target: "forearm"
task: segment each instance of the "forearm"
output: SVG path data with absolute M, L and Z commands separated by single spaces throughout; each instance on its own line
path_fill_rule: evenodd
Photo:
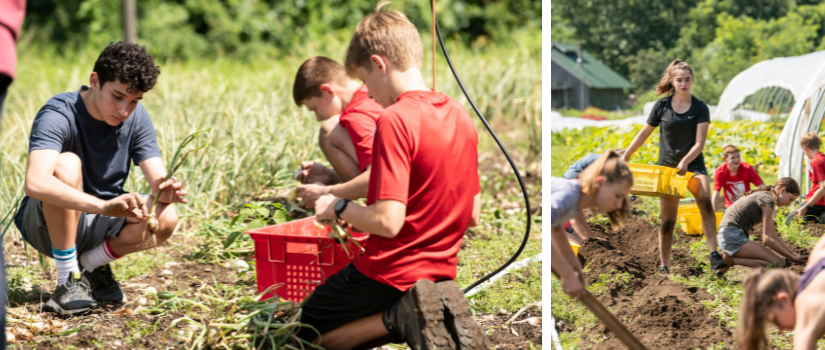
M 793 344 L 793 350 L 817 350 L 817 344 L 818 339 L 823 335 L 821 334 L 814 334 L 810 331 L 802 330 L 794 333 Z M 796 327 L 797 329 L 800 327 Z
M 763 237 L 765 237 L 764 242 L 766 246 L 767 246 L 781 255 L 788 258 L 796 258 L 796 255 L 790 247 L 781 239 L 777 233 L 773 228 L 773 222 L 767 225 L 763 224 Z
M 716 191 L 714 194 L 712 204 L 714 212 L 718 212 L 719 211 L 723 208 L 724 204 L 723 199 L 721 195 L 721 191 Z
M 105 201 L 85 193 L 74 188 L 59 180 L 53 176 L 40 176 L 38 177 L 26 178 L 25 189 L 26 195 L 48 204 L 66 209 L 74 210 L 88 213 L 103 214 L 103 210 Z
M 551 245 L 555 246 L 564 259 L 575 271 L 580 273 L 582 268 L 580 263 L 574 252 L 573 252 L 569 242 L 568 241 L 566 233 L 562 229 L 558 228 L 551 228 Z
M 352 200 L 356 200 L 362 198 L 366 198 L 369 184 L 370 172 L 368 168 L 367 170 L 351 180 L 347 182 L 330 186 L 328 193 L 340 198 L 346 198 Z
M 575 268 L 568 263 L 560 249 L 556 245 L 551 243 L 551 269 L 554 274 L 556 274 L 559 279 L 571 277 L 576 271 Z
M 633 140 L 627 148 L 623 157 L 624 160 L 628 160 L 641 146 L 646 141 L 650 134 L 650 132 L 648 132 L 644 128 Z
M 359 230 L 372 234 L 388 238 L 395 238 L 401 227 L 397 227 L 392 224 L 392 218 L 386 213 L 382 213 L 375 203 L 368 206 L 363 206 L 354 202 L 350 202 L 340 216 L 341 219 L 355 227 Z
M 684 157 L 682 161 L 687 163 L 685 164 L 689 164 L 698 157 L 698 156 L 703 150 L 705 145 L 704 141 L 701 141 L 696 143 Z
M 813 206 L 821 200 L 825 194 L 825 188 L 821 187 L 817 189 L 812 196 L 806 203 L 807 204 L 812 207 Z
M 571 224 L 576 232 L 582 239 L 589 238 L 595 238 L 594 234 L 593 234 L 588 225 L 581 212 L 576 219 L 570 220 Z

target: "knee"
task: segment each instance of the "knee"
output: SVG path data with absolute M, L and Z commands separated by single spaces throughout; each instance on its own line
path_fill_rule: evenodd
M 169 205 L 161 212 L 158 218 L 159 228 L 155 233 L 158 244 L 159 244 L 169 239 L 175 230 L 178 223 L 178 216 L 175 209 L 174 205 Z
M 676 220 L 672 219 L 663 219 L 661 225 L 661 229 L 660 233 L 663 235 L 673 234 L 674 229 L 675 231 Z
M 712 202 L 706 197 L 697 197 L 696 200 L 697 207 L 703 212 L 713 213 L 713 209 Z
M 59 154 L 54 173 L 54 176 L 59 180 L 75 188 L 80 189 L 82 188 L 82 163 L 80 159 L 76 154 L 69 152 Z
M 319 132 L 319 144 L 323 147 L 329 147 L 332 143 L 334 138 L 333 134 L 336 128 L 339 124 L 339 120 L 337 117 L 333 117 L 326 120 L 321 124 Z

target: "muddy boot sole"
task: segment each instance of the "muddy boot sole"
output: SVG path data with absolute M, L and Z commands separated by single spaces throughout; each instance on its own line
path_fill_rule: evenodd
M 471 308 L 459 286 L 453 280 L 448 280 L 437 283 L 444 309 L 445 321 L 446 327 L 452 337 L 453 341 L 458 344 L 458 350 L 487 350 L 492 347 L 482 327 L 473 319 Z
M 412 290 L 416 306 L 416 310 L 423 344 L 415 345 L 407 343 L 413 350 L 456 349 L 456 345 L 451 335 L 445 326 L 445 312 L 437 286 L 432 280 L 418 280 Z

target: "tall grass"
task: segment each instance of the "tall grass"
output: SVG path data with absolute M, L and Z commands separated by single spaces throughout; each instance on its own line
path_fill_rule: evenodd
M 183 229 L 242 201 L 247 194 L 284 185 L 300 161 L 323 159 L 316 142 L 317 124 L 309 111 L 297 107 L 292 100 L 291 87 L 297 67 L 309 56 L 324 55 L 342 61 L 347 42 L 327 42 L 322 45 L 311 44 L 285 59 L 239 63 L 223 59 L 180 62 L 157 62 L 162 72 L 155 88 L 146 94 L 142 103 L 149 113 L 158 132 L 158 142 L 164 159 L 168 159 L 182 138 L 198 129 L 213 128 L 211 143 L 194 175 L 187 179 L 190 204 L 180 207 Z M 28 139 L 33 119 L 42 105 L 55 94 L 77 90 L 82 84 L 86 85 L 98 52 L 82 52 L 66 57 L 47 51 L 30 51 L 21 46 L 17 80 L 11 87 L 0 126 L 0 218 L 17 205 L 15 198 L 21 194 L 27 159 Z M 448 49 L 470 93 L 486 116 L 494 122 L 540 125 L 541 105 L 541 32 L 515 33 L 511 44 L 478 44 L 470 48 L 457 44 L 448 44 Z M 443 60 L 438 60 L 437 85 L 439 89 L 469 107 Z M 147 193 L 148 187 L 139 169 L 134 167 L 125 186 L 126 190 Z M 529 138 L 540 152 L 541 133 L 534 130 Z M 424 79 L 431 80 L 429 60 L 424 59 Z M 187 174 L 195 160 L 187 160 L 178 173 Z M 482 143 L 490 142 L 482 133 Z

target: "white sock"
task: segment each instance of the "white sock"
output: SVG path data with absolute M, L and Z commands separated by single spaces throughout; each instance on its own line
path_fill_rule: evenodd
M 67 282 L 69 277 L 72 272 L 80 272 L 77 262 L 76 247 L 72 246 L 69 250 L 58 250 L 52 247 L 52 252 L 55 259 L 57 271 L 57 284 L 60 285 Z
M 93 271 L 97 268 L 103 266 L 121 257 L 116 255 L 109 245 L 108 239 L 96 247 L 89 251 L 85 252 L 80 255 L 80 261 L 84 268 L 89 271 Z

